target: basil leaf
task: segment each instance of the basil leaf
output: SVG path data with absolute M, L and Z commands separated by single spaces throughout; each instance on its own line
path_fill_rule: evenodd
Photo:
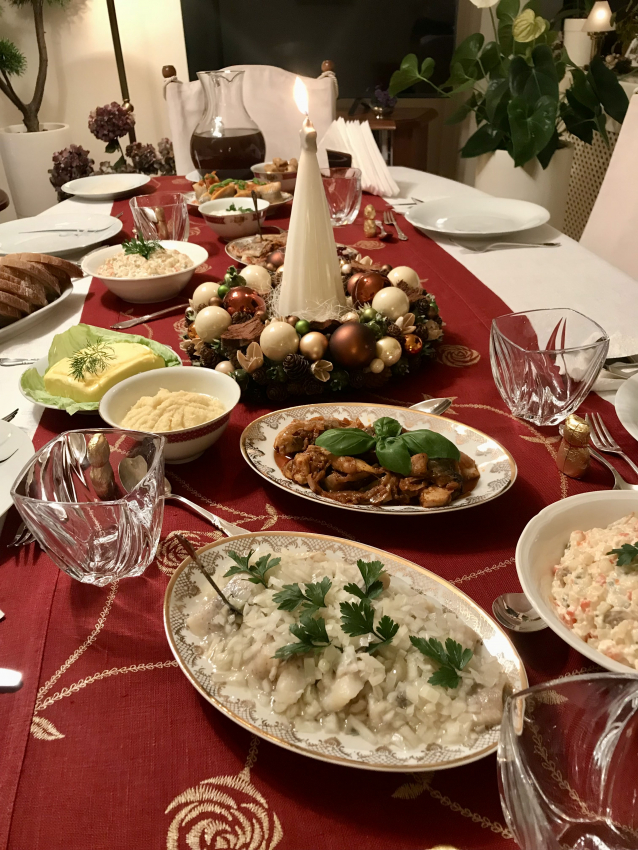
M 400 436 L 409 451 L 411 455 L 422 453 L 426 453 L 428 457 L 437 458 L 450 458 L 458 461 L 460 458 L 460 452 L 457 446 L 445 437 L 435 432 L 425 429 L 410 431 Z
M 377 457 L 381 465 L 388 470 L 394 472 L 407 476 L 411 475 L 411 464 L 410 453 L 402 437 L 391 437 L 379 439 L 376 446 L 376 451 Z
M 380 438 L 393 437 L 399 436 L 401 434 L 402 426 L 398 421 L 390 417 L 383 417 L 375 421 L 374 428 L 376 436 Z
M 376 438 L 357 428 L 344 428 L 342 429 L 330 429 L 322 433 L 315 441 L 315 444 L 326 449 L 336 456 L 351 456 L 363 454 L 371 449 L 376 444 Z

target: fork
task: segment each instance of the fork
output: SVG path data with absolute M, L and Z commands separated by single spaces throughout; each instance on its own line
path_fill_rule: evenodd
M 36 359 L 32 358 L 18 358 L 0 357 L 0 366 L 9 366 L 30 365 L 36 362 Z
M 34 536 L 30 530 L 28 530 L 24 522 L 21 522 L 12 541 L 8 546 L 16 547 L 29 544 L 35 540 Z
M 638 491 L 638 485 L 631 484 L 623 479 L 614 467 L 610 464 L 608 460 L 599 453 L 590 445 L 589 447 L 591 455 L 594 457 L 611 472 L 614 478 L 614 485 L 611 490 L 621 490 Z
M 450 240 L 453 244 L 470 252 L 477 254 L 484 253 L 496 248 L 524 248 L 547 247 L 560 247 L 560 242 L 543 242 L 539 243 L 517 242 L 494 242 L 481 245 L 472 245 L 451 239 Z
M 19 409 L 16 409 L 6 416 L 2 418 L 2 421 L 9 422 L 11 422 L 15 417 L 19 411 Z
M 614 439 L 605 425 L 600 414 L 596 413 L 587 414 L 587 420 L 590 426 L 591 440 L 594 446 L 601 452 L 616 454 L 623 458 L 638 476 L 638 466 L 631 460 Z
M 391 210 L 385 210 L 383 214 L 383 223 L 389 226 L 394 226 L 396 229 L 397 236 L 399 240 L 407 242 L 408 238 L 405 234 L 400 228 Z

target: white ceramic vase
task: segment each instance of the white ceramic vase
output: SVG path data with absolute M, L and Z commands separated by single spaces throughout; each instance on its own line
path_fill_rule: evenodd
M 564 21 L 564 46 L 570 58 L 577 66 L 582 67 L 589 64 L 591 59 L 592 41 L 588 32 L 584 31 L 585 19 L 581 18 L 566 18 Z
M 561 231 L 563 227 L 573 153 L 573 148 L 569 146 L 559 149 L 555 152 L 547 168 L 543 169 L 536 158 L 523 166 L 515 167 L 514 162 L 507 151 L 500 150 L 477 157 L 475 187 L 484 192 L 495 196 L 529 201 L 540 205 L 550 211 L 550 224 Z
M 0 153 L 17 217 L 37 215 L 57 203 L 56 193 L 50 182 L 48 172 L 52 165 L 52 157 L 54 153 L 68 146 L 71 142 L 69 125 L 60 123 L 42 123 L 40 132 L 27 133 L 23 125 L 13 125 L 0 129 Z

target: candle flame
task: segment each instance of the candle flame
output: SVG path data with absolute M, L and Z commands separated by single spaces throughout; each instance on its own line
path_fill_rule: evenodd
M 301 113 L 307 116 L 308 114 L 308 94 L 306 86 L 299 77 L 296 77 L 293 90 L 294 98 L 297 107 Z

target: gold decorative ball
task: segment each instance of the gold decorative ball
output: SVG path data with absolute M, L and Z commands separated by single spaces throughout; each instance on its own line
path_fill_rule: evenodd
M 215 367 L 215 370 L 224 374 L 229 375 L 235 370 L 232 364 L 229 360 L 219 362 Z
M 200 339 L 194 325 L 194 323 L 193 323 L 188 327 L 187 331 L 188 337 L 192 340 Z
M 359 314 L 354 311 L 350 311 L 341 317 L 341 324 L 352 322 L 358 323 L 360 321 Z
M 403 341 L 404 348 L 407 354 L 413 356 L 417 354 L 422 350 L 423 342 L 416 334 L 407 334 Z
M 400 343 L 395 339 L 391 337 L 384 337 L 376 342 L 376 357 L 381 360 L 386 366 L 391 366 L 398 362 L 402 354 L 402 348 Z
M 302 336 L 299 345 L 299 352 L 312 361 L 317 361 L 322 359 L 328 347 L 328 340 L 325 335 L 317 331 L 313 331 Z
M 289 324 L 294 327 L 297 323 L 299 321 L 299 317 L 297 316 L 291 315 L 286 318 L 285 321 Z
M 278 363 L 283 361 L 287 355 L 296 353 L 299 347 L 299 337 L 293 326 L 284 321 L 274 321 L 265 327 L 261 334 L 259 342 L 264 356 L 271 360 Z
M 383 360 L 379 358 L 375 358 L 370 364 L 369 368 L 372 373 L 378 374 L 382 372 L 385 368 L 385 364 Z

